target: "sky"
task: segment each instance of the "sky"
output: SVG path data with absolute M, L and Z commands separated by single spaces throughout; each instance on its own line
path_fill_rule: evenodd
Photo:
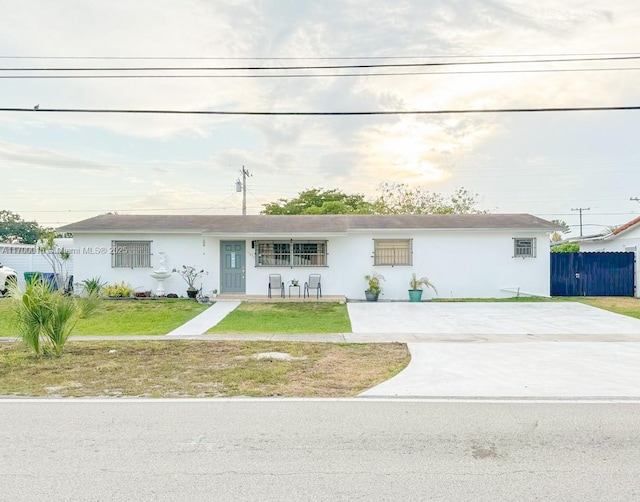
M 29 111 L 0 111 L 0 176 L 3 188 L 1 208 L 54 227 L 108 212 L 127 214 L 241 214 L 242 196 L 235 188 L 243 166 L 252 174 L 247 180 L 247 214 L 258 214 L 266 203 L 292 197 L 309 188 L 339 189 L 374 197 L 381 182 L 403 183 L 448 196 L 461 186 L 479 195 L 479 208 L 496 213 L 530 213 L 546 219 L 562 219 L 579 235 L 579 207 L 583 210 L 583 234 L 596 234 L 640 216 L 640 173 L 639 110 L 419 114 L 356 116 L 295 116 L 87 113 L 52 113 L 46 109 L 223 111 L 230 112 L 307 112 L 418 111 L 620 107 L 640 105 L 640 5 L 637 1 L 423 0 L 179 0 L 0 0 L 0 107 Z M 423 66 L 286 70 L 277 68 L 383 64 Z M 230 70 L 139 70 L 143 67 L 235 68 Z M 133 70 L 78 71 L 78 68 L 133 68 Z M 100 78 L 24 78 L 87 75 Z

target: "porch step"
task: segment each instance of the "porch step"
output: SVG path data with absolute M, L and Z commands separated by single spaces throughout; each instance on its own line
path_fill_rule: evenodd
M 346 303 L 346 296 L 338 295 L 324 296 L 317 299 L 315 295 L 305 298 L 302 296 L 298 297 L 297 295 L 289 297 L 288 295 L 283 298 L 279 296 L 274 295 L 270 298 L 266 295 L 254 295 L 232 294 L 219 294 L 212 300 L 217 302 L 234 301 L 238 301 L 262 303 L 276 303 L 289 302 L 293 303 L 298 302 L 321 302 L 342 303 Z

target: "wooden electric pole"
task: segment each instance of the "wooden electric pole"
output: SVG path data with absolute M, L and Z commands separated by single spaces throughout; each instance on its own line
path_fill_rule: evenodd
M 242 191 L 243 195 L 242 204 L 242 215 L 246 215 L 246 204 L 247 178 L 251 176 L 250 172 L 242 165 L 241 173 L 242 177 L 242 182 L 238 179 L 236 182 L 236 191 Z
M 578 208 L 573 208 L 570 210 L 575 211 L 579 211 L 580 227 L 580 237 L 584 236 L 583 235 L 583 229 L 582 216 L 582 212 L 585 211 L 590 210 L 590 207 L 586 208 L 580 208 L 582 207 Z

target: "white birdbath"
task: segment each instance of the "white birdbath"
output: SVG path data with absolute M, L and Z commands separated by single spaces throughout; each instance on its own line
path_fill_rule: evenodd
M 172 274 L 166 270 L 165 263 L 166 257 L 165 252 L 159 252 L 159 267 L 152 272 L 150 276 L 158 281 L 156 292 L 156 296 L 164 296 L 165 292 L 163 282 Z

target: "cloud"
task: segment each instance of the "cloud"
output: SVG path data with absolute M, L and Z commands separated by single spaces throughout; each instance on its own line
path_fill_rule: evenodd
M 27 169 L 65 171 L 73 171 L 89 173 L 102 176 L 112 174 L 120 170 L 119 166 L 64 154 L 57 151 L 4 142 L 0 142 L 0 163 L 6 168 L 10 168 L 23 170 Z
M 42 196 L 51 204 L 79 207 L 178 208 L 190 203 L 232 212 L 238 208 L 234 182 L 242 165 L 252 172 L 249 197 L 256 213 L 262 204 L 316 185 L 370 194 L 381 181 L 399 181 L 444 191 L 462 185 L 486 194 L 491 207 L 539 210 L 577 192 L 570 184 L 598 199 L 598 186 L 617 194 L 640 181 L 639 176 L 627 169 L 622 189 L 594 167 L 587 183 L 576 184 L 582 173 L 582 152 L 605 165 L 638 159 L 628 131 L 636 130 L 632 114 L 543 116 L 485 114 L 441 116 L 331 117 L 225 117 L 176 115 L 0 114 L 0 161 L 22 170 L 11 174 L 12 181 L 32 175 L 60 191 Z M 0 60 L 8 65 L 114 65 L 269 66 L 390 62 L 384 59 L 318 59 L 314 58 L 406 56 L 406 61 L 491 61 L 512 55 L 628 52 L 637 37 L 638 2 L 529 1 L 475 0 L 444 1 L 328 0 L 319 3 L 290 0 L 185 0 L 178 6 L 173 0 L 139 0 L 135 2 L 0 0 L 4 21 L 0 39 L 4 54 L 27 55 L 221 58 L 217 59 L 43 60 Z M 640 98 L 635 69 L 602 72 L 492 73 L 296 78 L 230 78 L 91 80 L 0 80 L 0 106 L 57 107 L 253 111 L 425 110 L 635 104 Z M 420 72 L 590 68 L 597 63 L 419 68 Z M 548 183 L 547 165 L 558 165 L 557 183 Z M 74 198 L 61 196 L 64 186 L 73 186 Z M 395 70 L 360 70 L 364 73 L 389 73 Z M 605 66 L 633 67 L 636 61 Z

